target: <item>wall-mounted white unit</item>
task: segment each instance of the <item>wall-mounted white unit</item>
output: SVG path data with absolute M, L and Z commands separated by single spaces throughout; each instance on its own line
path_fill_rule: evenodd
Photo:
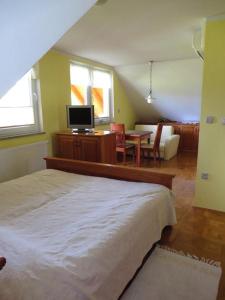
M 192 42 L 192 46 L 197 55 L 203 60 L 204 60 L 204 38 L 203 34 L 204 36 L 203 30 L 198 30 L 194 32 Z

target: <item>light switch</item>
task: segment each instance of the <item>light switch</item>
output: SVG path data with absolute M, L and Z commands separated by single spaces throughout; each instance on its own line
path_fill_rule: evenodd
M 221 121 L 222 125 L 225 125 L 225 117 L 222 117 Z
M 209 174 L 204 172 L 202 173 L 201 174 L 201 179 L 206 180 L 208 180 Z
M 206 123 L 208 124 L 212 124 L 214 121 L 214 117 L 212 116 L 207 116 L 206 119 Z

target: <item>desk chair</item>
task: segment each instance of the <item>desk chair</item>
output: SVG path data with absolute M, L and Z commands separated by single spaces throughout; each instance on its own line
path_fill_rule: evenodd
M 135 149 L 135 145 L 133 144 L 126 143 L 125 138 L 125 125 L 123 124 L 110 123 L 110 129 L 111 131 L 116 133 L 116 152 L 124 153 L 123 154 L 123 163 L 127 162 L 126 161 L 126 154 L 127 154 L 129 150 L 133 150 L 133 156 L 134 158 Z
M 152 144 L 150 143 L 146 144 L 142 144 L 141 147 L 141 151 L 142 149 L 145 154 L 145 151 L 149 152 L 149 154 L 153 153 L 154 162 L 156 162 L 157 156 L 158 154 L 158 158 L 160 161 L 160 141 L 162 132 L 163 124 L 161 123 L 160 122 L 157 126 L 156 134 L 155 136 L 154 143 Z

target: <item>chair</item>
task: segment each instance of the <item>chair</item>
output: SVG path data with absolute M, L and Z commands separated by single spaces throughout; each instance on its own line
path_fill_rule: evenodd
M 157 125 L 156 135 L 155 136 L 154 142 L 153 144 L 147 143 L 149 144 L 142 144 L 141 146 L 141 150 L 151 152 L 153 153 L 154 162 L 156 162 L 157 154 L 160 161 L 160 142 L 163 126 L 162 122 Z
M 160 147 L 159 145 L 160 151 L 160 158 L 165 160 L 169 160 L 175 156 L 177 155 L 178 147 L 179 145 L 180 135 L 176 134 L 174 134 L 174 126 L 166 124 L 163 124 L 163 127 L 160 142 Z M 135 130 L 140 131 L 150 131 L 152 132 L 151 136 L 151 140 L 150 142 L 153 146 L 156 134 L 157 128 L 158 126 L 154 124 L 136 124 L 135 126 Z M 149 141 L 145 140 L 141 142 L 143 143 L 147 144 L 148 142 Z
M 123 163 L 125 163 L 126 159 L 126 155 L 128 152 L 128 151 L 132 149 L 135 150 L 135 145 L 127 143 L 126 144 L 125 137 L 125 126 L 126 125 L 122 124 L 111 123 L 110 125 L 110 129 L 111 131 L 116 133 L 116 152 L 124 153 L 123 154 Z M 133 150 L 133 154 L 134 156 L 134 152 Z

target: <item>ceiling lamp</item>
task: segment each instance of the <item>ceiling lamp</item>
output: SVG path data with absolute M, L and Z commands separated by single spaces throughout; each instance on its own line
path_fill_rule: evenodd
M 148 96 L 144 99 L 146 99 L 147 103 L 151 104 L 153 99 L 152 96 L 152 67 L 153 61 L 150 61 L 149 64 L 149 91 Z

